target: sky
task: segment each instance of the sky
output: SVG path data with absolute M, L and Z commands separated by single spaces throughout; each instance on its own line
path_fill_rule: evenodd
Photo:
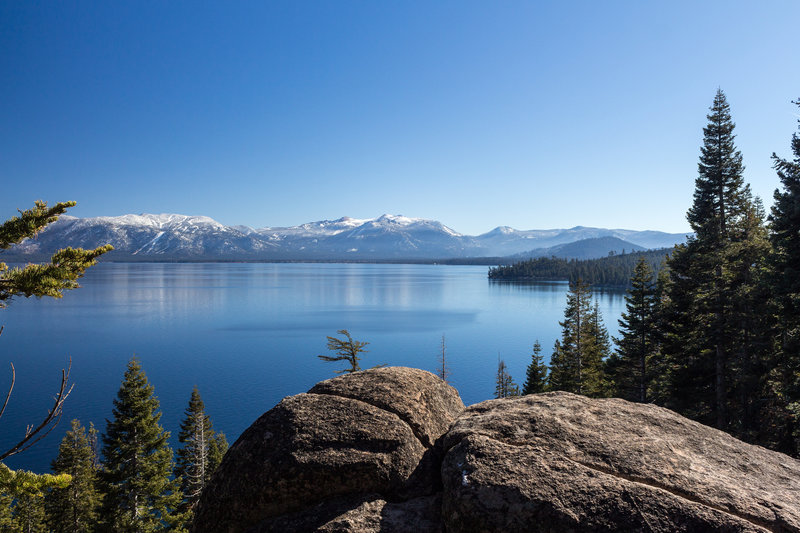
M 439 220 L 460 233 L 475 235 L 504 224 L 521 230 L 585 226 L 685 232 L 707 112 L 719 87 L 727 94 L 746 168 L 745 178 L 769 208 L 777 182 L 770 154 L 790 157 L 789 141 L 798 130 L 800 75 L 797 37 L 800 1 L 469 1 L 224 1 L 49 2 L 0 0 L 0 220 L 38 200 L 79 202 L 69 214 L 84 217 L 145 213 L 207 215 L 226 225 L 285 226 L 338 217 L 371 218 L 386 213 Z

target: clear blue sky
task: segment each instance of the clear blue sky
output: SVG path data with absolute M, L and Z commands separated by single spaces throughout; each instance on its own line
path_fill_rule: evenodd
M 800 97 L 800 1 L 548 2 L 388 1 L 152 2 L 45 2 L 0 0 L 0 219 L 39 200 L 77 200 L 74 216 L 162 213 L 205 214 L 225 224 L 283 226 L 344 216 L 367 218 L 387 213 L 436 219 L 465 234 L 479 234 L 502 224 L 526 230 L 581 225 L 686 232 L 685 213 L 690 204 L 705 116 L 718 86 L 728 94 L 750 185 L 769 207 L 777 181 L 770 158 L 773 151 L 789 156 L 789 138 L 797 129 L 798 108 L 790 102 Z

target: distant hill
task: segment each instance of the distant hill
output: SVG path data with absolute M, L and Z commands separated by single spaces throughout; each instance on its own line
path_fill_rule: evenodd
M 614 255 L 601 258 L 584 260 L 549 257 L 535 258 L 489 269 L 488 279 L 499 281 L 557 281 L 561 280 L 573 282 L 580 279 L 592 285 L 603 286 L 629 286 L 635 265 L 643 256 L 656 274 L 663 266 L 665 260 L 672 249 L 663 249 Z
M 291 227 L 268 227 L 256 229 L 245 226 L 226 226 L 208 217 L 171 214 L 143 214 L 112 217 L 79 218 L 64 216 L 41 232 L 35 240 L 27 240 L 2 254 L 4 261 L 39 260 L 66 246 L 93 248 L 106 243 L 114 245 L 115 250 L 103 256 L 102 260 L 113 261 L 394 261 L 410 260 L 425 261 L 461 258 L 502 257 L 520 253 L 581 258 L 602 256 L 614 251 L 647 248 L 650 242 L 668 242 L 669 246 L 685 240 L 685 235 L 651 231 L 611 230 L 578 226 L 570 229 L 536 230 L 521 231 L 502 226 L 479 236 L 463 235 L 437 221 L 387 214 L 373 219 L 355 219 L 347 217 L 331 221 L 318 221 Z
M 547 248 L 540 248 L 511 256 L 520 259 L 542 257 L 556 257 L 570 259 L 588 259 L 605 257 L 614 254 L 623 254 L 627 252 L 635 252 L 647 250 L 646 248 L 616 237 L 607 236 L 603 237 L 584 239 Z

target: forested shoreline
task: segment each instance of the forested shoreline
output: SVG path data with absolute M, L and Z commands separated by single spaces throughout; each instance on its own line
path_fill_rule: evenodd
M 603 278 L 587 267 L 598 262 L 573 262 L 584 270 L 559 260 L 533 260 L 515 267 L 501 267 L 490 272 L 494 280 L 513 275 L 549 275 L 548 267 L 555 273 L 578 276 L 571 281 L 560 339 L 555 342 L 549 367 L 542 363 L 541 348 L 536 342 L 523 393 L 562 390 L 598 397 L 611 396 L 661 405 L 702 423 L 721 429 L 740 439 L 797 457 L 800 453 L 800 135 L 794 133 L 791 143 L 794 160 L 772 156 L 780 184 L 769 217 L 743 178 L 742 154 L 734 147 L 734 125 L 724 93 L 720 89 L 715 96 L 705 129 L 692 205 L 686 214 L 694 235 L 673 250 L 657 274 L 651 258 L 643 257 L 634 266 L 626 301 L 626 309 L 619 321 L 620 335 L 613 349 L 596 305 L 592 306 L 591 284 L 603 284 Z M 507 385 L 509 378 L 502 364 L 498 371 L 496 396 L 503 397 L 518 390 Z
M 640 258 L 644 258 L 654 272 L 660 271 L 671 249 L 659 249 L 631 253 L 610 255 L 602 258 L 583 260 L 552 257 L 548 258 L 536 258 L 490 268 L 488 274 L 489 280 L 500 281 L 567 281 L 574 283 L 581 280 L 593 286 L 607 286 L 626 287 L 630 285 L 635 267 Z

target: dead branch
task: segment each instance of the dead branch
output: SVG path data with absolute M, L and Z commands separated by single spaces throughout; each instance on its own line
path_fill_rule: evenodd
M 62 369 L 62 378 L 58 393 L 55 397 L 53 407 L 49 410 L 47 415 L 38 426 L 29 425 L 26 429 L 25 436 L 15 445 L 8 450 L 0 454 L 0 461 L 8 457 L 25 451 L 45 437 L 58 425 L 63 413 L 63 405 L 69 395 L 72 391 L 74 385 L 68 385 L 69 377 L 71 369 L 71 357 L 67 370 Z M 12 366 L 12 384 L 3 407 L 3 412 L 13 389 L 14 380 L 13 363 Z M 0 411 L 0 416 L 2 416 L 2 411 Z
M 2 409 L 0 409 L 0 417 L 2 417 L 8 403 L 14 387 L 15 381 L 15 369 L 13 363 L 10 363 L 12 372 L 12 378 L 9 390 L 5 399 Z M 0 330 L 1 333 L 1 327 Z

